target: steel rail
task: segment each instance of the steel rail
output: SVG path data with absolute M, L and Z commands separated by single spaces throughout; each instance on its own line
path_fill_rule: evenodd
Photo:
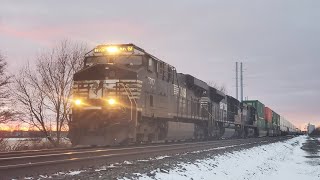
M 128 148 L 108 149 L 101 149 L 85 151 L 74 151 L 57 153 L 41 154 L 35 154 L 24 156 L 12 157 L 8 157 L 0 158 L 0 166 L 4 164 L 8 165 L 12 164 L 23 163 L 29 164 L 34 162 L 54 159 L 58 159 L 77 158 L 85 156 L 89 157 L 90 156 L 94 156 L 103 155 L 107 153 L 121 152 L 126 151 L 139 151 L 147 149 L 172 148 L 170 147 L 184 148 L 187 146 L 199 147 L 204 146 L 214 146 L 234 144 L 236 142 L 230 141 L 211 141 L 213 142 L 209 142 L 187 143 L 180 144 L 162 145 L 152 146 L 132 147 Z M 237 143 L 240 142 L 247 142 L 245 141 L 237 141 Z
M 148 144 L 144 144 L 129 146 L 121 146 L 105 147 L 101 146 L 97 147 L 93 147 L 73 148 L 58 148 L 54 149 L 36 150 L 21 151 L 11 152 L 4 152 L 0 153 L 0 161 L 4 158 L 8 158 L 13 157 L 13 158 L 25 156 L 30 156 L 43 155 L 51 153 L 66 153 L 75 152 L 88 151 L 86 152 L 101 150 L 107 151 L 110 150 L 119 150 L 123 149 L 142 148 L 146 148 L 159 147 L 175 145 L 200 144 L 211 142 L 223 142 L 239 140 L 247 140 L 245 139 L 227 139 L 223 140 L 217 140 L 207 141 L 189 142 L 169 143 L 162 143 Z M 264 137 L 260 138 L 250 138 L 251 140 L 258 139 L 266 138 L 267 137 Z

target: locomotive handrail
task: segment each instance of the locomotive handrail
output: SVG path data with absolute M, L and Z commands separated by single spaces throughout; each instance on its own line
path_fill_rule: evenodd
M 126 88 L 123 83 L 119 83 L 119 85 L 122 85 L 127 94 L 129 100 L 131 105 L 130 108 L 131 106 L 131 114 L 130 121 L 132 121 L 132 101 Z
M 132 119 L 133 115 L 132 103 L 132 99 L 131 99 L 130 95 L 132 95 L 132 93 L 129 87 L 122 82 L 119 82 L 119 85 L 122 85 L 127 94 L 128 97 L 131 105 L 130 109 L 131 107 L 130 111 L 131 109 L 131 114 L 130 121 L 134 120 Z M 135 106 L 137 107 L 137 103 L 135 100 L 136 99 L 133 99 L 135 104 Z M 136 110 L 137 111 L 137 108 L 136 107 Z M 136 113 L 138 112 L 135 113 L 138 114 Z
M 128 89 L 132 98 L 133 94 L 130 88 L 126 83 L 125 85 Z M 135 107 L 136 112 L 136 116 L 137 114 L 137 103 L 135 99 L 136 98 L 133 98 L 134 104 L 135 102 L 135 105 L 136 109 Z M 131 120 L 132 118 L 132 104 L 131 106 Z M 130 97 L 129 96 L 129 98 L 130 98 Z M 135 124 L 136 126 L 136 123 Z
M 207 110 L 209 109 L 204 108 L 207 112 L 209 115 L 210 116 L 214 119 L 213 115 Z
M 175 67 L 173 67 L 173 70 L 175 74 L 178 86 L 178 95 L 177 110 L 177 116 L 179 116 L 180 102 L 180 95 L 181 91 L 178 75 Z

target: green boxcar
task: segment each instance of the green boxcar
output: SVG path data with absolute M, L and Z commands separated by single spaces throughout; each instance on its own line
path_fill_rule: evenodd
M 272 112 L 272 123 L 274 128 L 275 126 L 275 128 L 280 126 L 280 115 L 273 111 Z
M 280 115 L 273 111 L 272 114 L 273 114 L 272 121 L 274 129 L 276 134 L 279 135 L 281 134 L 280 129 Z
M 247 101 L 242 101 L 245 103 L 254 107 L 257 111 L 257 117 L 258 115 L 257 123 L 257 127 L 261 128 L 259 129 L 264 129 L 264 131 L 267 127 L 267 124 L 265 120 L 265 105 L 259 101 L 257 100 L 245 100 Z

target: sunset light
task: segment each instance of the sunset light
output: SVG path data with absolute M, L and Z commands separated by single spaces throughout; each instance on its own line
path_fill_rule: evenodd
M 24 124 L 9 123 L 11 124 L 0 124 L 0 131 L 29 131 L 29 129 L 30 129 L 28 124 L 22 123 Z

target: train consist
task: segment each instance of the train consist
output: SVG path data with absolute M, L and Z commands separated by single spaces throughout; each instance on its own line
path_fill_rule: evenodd
M 235 137 L 274 136 L 296 133 L 296 128 L 287 120 L 257 100 L 253 100 L 241 102 L 231 96 L 227 95 L 194 76 L 177 72 L 176 68 L 164 62 L 133 44 L 114 44 L 112 45 L 100 45 L 86 54 L 83 69 L 74 74 L 72 120 L 69 129 L 69 137 L 74 145 L 109 145 L 148 142 L 162 142 L 169 141 L 213 139 Z

